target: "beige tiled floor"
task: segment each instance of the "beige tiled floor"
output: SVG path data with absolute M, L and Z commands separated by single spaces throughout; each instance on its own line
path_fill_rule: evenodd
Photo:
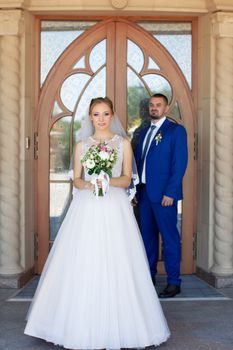
M 159 349 L 168 350 L 233 350 L 233 288 L 226 288 L 217 291 L 229 299 L 200 299 L 192 300 L 179 297 L 173 299 L 173 302 L 162 301 L 161 303 L 171 331 L 171 337 L 168 342 L 160 346 Z M 30 302 L 7 302 L 6 300 L 15 294 L 16 291 L 11 289 L 0 289 L 0 350 L 53 350 L 62 348 L 53 345 L 42 340 L 27 336 L 23 332 L 25 325 L 25 318 Z M 201 289 L 203 293 L 207 287 L 198 281 L 187 277 L 183 283 L 183 296 L 189 289 L 197 291 Z M 163 277 L 157 279 L 157 288 L 163 287 L 166 281 Z

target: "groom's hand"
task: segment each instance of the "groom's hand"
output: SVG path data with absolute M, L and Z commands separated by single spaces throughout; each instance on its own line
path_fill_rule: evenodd
M 174 199 L 170 197 L 164 195 L 162 201 L 162 206 L 172 206 L 174 201 Z

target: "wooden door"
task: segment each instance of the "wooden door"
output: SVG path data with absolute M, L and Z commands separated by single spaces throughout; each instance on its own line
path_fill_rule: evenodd
M 193 273 L 194 269 L 193 248 L 193 238 L 195 230 L 195 186 L 196 170 L 194 153 L 195 118 L 192 97 L 186 81 L 179 67 L 163 46 L 141 27 L 123 19 L 117 18 L 110 18 L 97 24 L 77 38 L 63 53 L 53 66 L 42 88 L 37 109 L 38 141 L 37 207 L 38 211 L 38 257 L 37 270 L 41 272 L 51 246 L 70 203 L 72 184 L 68 176 L 70 159 L 75 141 L 75 136 L 82 118 L 86 113 L 91 98 L 108 95 L 114 101 L 115 109 L 131 137 L 135 128 L 134 121 L 128 119 L 129 94 L 132 89 L 132 81 L 137 81 L 136 85 L 143 89 L 143 96 L 147 97 L 156 92 L 154 82 L 159 81 L 165 89 L 171 105 L 168 115 L 174 121 L 184 125 L 188 134 L 189 162 L 184 181 L 184 199 L 180 205 L 182 209 L 181 231 L 182 237 L 182 273 Z M 51 215 L 51 209 L 54 204 L 61 203 L 59 215 Z M 160 262 L 159 270 L 163 273 L 163 264 Z M 130 56 L 129 51 L 135 50 L 136 54 Z

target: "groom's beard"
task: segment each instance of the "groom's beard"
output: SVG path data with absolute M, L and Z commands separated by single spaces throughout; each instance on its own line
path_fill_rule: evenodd
M 158 120 L 162 118 L 163 117 L 156 114 L 150 114 L 150 118 L 153 120 Z
M 162 118 L 157 115 L 150 115 L 151 119 L 156 120 L 160 120 L 158 119 Z

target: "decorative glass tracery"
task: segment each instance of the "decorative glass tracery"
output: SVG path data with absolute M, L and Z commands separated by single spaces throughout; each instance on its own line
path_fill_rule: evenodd
M 70 162 L 77 133 L 80 127 L 82 119 L 85 115 L 91 98 L 106 95 L 107 67 L 107 38 L 96 43 L 79 56 L 77 51 L 77 60 L 66 74 L 61 85 L 57 90 L 51 114 L 50 125 L 50 193 L 49 197 L 50 203 L 50 244 L 52 244 L 66 212 L 70 202 L 72 185 L 68 175 Z M 169 76 L 157 59 L 156 55 L 149 55 L 144 45 L 138 45 L 137 40 L 127 38 L 127 59 L 125 63 L 127 67 L 127 128 L 128 134 L 132 138 L 133 134 L 140 126 L 141 120 L 145 124 L 148 120 L 148 99 L 153 93 L 162 92 L 168 97 L 170 104 L 168 115 L 174 122 L 182 123 L 182 115 L 176 93 L 173 89 Z M 56 29 L 56 21 L 47 21 L 53 23 L 49 26 L 42 28 L 41 41 L 42 45 L 41 56 L 42 61 L 41 76 L 41 83 L 43 83 L 48 73 L 64 50 L 86 30 L 97 22 L 77 22 L 76 26 L 72 21 L 58 21 L 60 30 Z M 191 86 L 191 59 L 184 64 L 181 62 L 180 66 L 187 80 Z M 164 35 L 163 30 L 159 27 L 160 32 L 155 33 L 155 27 L 151 26 L 146 29 L 152 33 L 154 37 L 162 43 L 160 36 Z M 179 202 L 179 226 L 181 227 L 182 204 Z M 47 44 L 45 46 L 45 32 L 55 34 L 51 34 Z M 173 53 L 169 47 L 169 46 L 164 45 L 178 62 L 178 58 Z M 50 44 L 52 49 L 57 46 L 52 54 L 47 48 Z M 65 32 L 67 36 L 66 40 L 60 40 Z M 190 46 L 190 31 L 188 32 L 188 39 Z M 170 32 L 165 35 L 173 35 L 170 26 Z M 183 31 L 191 30 L 183 26 Z M 181 29 L 179 29 L 178 37 L 181 35 Z M 114 63 L 117 64 L 117 56 Z M 57 30 L 58 34 L 52 33 Z M 60 23 L 64 24 L 63 28 Z
M 72 69 L 67 75 L 57 93 L 57 97 L 54 104 L 52 115 L 50 134 L 50 246 L 55 238 L 69 205 L 72 194 L 72 183 L 69 176 L 70 165 L 73 151 L 73 146 L 76 141 L 76 136 L 81 124 L 82 120 L 87 114 L 87 107 L 93 97 L 102 96 L 106 95 L 106 40 L 103 40 L 98 43 L 76 62 Z

